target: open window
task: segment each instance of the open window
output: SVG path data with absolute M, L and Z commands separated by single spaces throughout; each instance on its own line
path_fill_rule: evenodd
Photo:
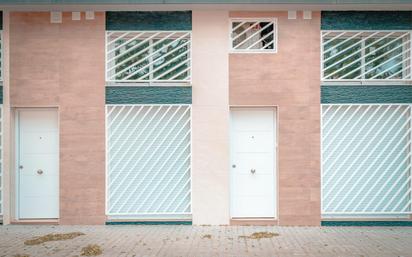
M 233 18 L 230 23 L 231 28 L 230 41 L 230 46 L 231 52 L 238 53 L 276 53 L 277 49 L 276 21 L 276 19 L 272 18 L 249 19 L 239 18 Z

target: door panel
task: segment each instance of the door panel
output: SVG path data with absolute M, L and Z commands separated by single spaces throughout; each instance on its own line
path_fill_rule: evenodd
M 235 164 L 236 162 L 236 170 L 237 174 L 251 174 L 250 170 L 251 168 L 252 167 L 259 171 L 259 174 L 267 174 L 272 175 L 273 173 L 274 168 L 273 159 L 273 154 L 272 152 L 268 153 L 250 153 L 244 152 L 246 153 L 237 153 L 236 156 L 237 158 Z
M 273 138 L 272 130 L 268 130 L 267 132 L 263 132 L 251 130 L 249 131 L 235 131 L 237 140 L 233 143 L 237 153 L 264 153 L 273 152 L 273 142 L 267 139 Z
M 232 214 L 232 218 L 274 218 L 274 209 L 273 204 L 268 204 L 268 199 L 263 198 L 259 196 L 245 196 L 243 197 L 239 198 L 233 203 Z
M 269 109 L 261 108 L 252 108 L 248 109 L 244 108 L 240 108 L 236 110 L 232 108 L 231 114 L 234 119 L 232 119 L 232 127 L 237 131 L 268 131 L 272 130 L 274 125 L 273 120 L 273 116 L 274 114 L 273 109 L 267 108 Z
M 18 215 L 20 219 L 59 218 L 59 160 L 58 123 L 58 115 L 57 110 L 47 109 L 30 109 L 24 110 L 22 109 L 17 111 L 17 149 L 18 154 L 17 159 L 18 163 L 17 168 L 19 183 Z
M 235 218 L 257 218 L 261 217 L 268 218 L 274 218 L 276 205 L 275 198 L 275 188 L 276 180 L 274 175 L 275 165 L 275 138 L 276 134 L 275 113 L 273 109 L 269 108 L 236 108 L 231 110 L 231 216 Z
M 242 196 L 240 197 L 248 196 L 258 197 L 256 196 L 266 197 L 272 195 L 273 183 L 272 178 L 274 177 L 270 174 L 253 174 L 249 172 L 246 174 L 238 174 L 233 178 L 233 182 L 238 185 L 243 185 L 242 190 L 235 192 L 235 196 Z

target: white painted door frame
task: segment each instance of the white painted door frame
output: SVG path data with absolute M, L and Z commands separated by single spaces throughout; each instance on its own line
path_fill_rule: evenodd
M 27 218 L 21 217 L 20 212 L 21 188 L 20 163 L 21 162 L 20 153 L 21 147 L 20 142 L 20 138 L 21 134 L 20 131 L 21 127 L 20 122 L 20 116 L 22 112 L 27 112 L 31 111 L 35 112 L 48 111 L 52 111 L 56 112 L 57 118 L 56 124 L 57 134 L 57 169 L 57 187 L 59 188 L 60 183 L 59 156 L 60 147 L 59 146 L 59 138 L 60 134 L 59 123 L 59 113 L 57 107 L 46 107 L 42 108 L 18 108 L 14 109 L 14 127 L 13 131 L 14 135 L 14 167 L 15 185 L 14 210 L 15 212 L 13 216 L 17 220 L 30 219 L 56 219 L 60 217 L 57 210 L 57 215 L 53 215 L 53 217 L 45 217 L 37 218 L 39 217 Z M 57 198 L 56 207 L 58 211 L 60 202 L 59 194 L 59 190 L 58 188 L 57 192 Z
M 277 149 L 278 131 L 278 106 L 231 106 L 230 133 L 230 169 L 230 214 L 231 218 L 236 219 L 258 219 L 262 218 L 267 219 L 276 219 L 278 216 L 278 177 L 277 173 L 278 167 Z M 249 217 L 239 216 L 233 213 L 233 206 L 234 184 L 233 164 L 234 159 L 233 152 L 233 142 L 234 138 L 233 131 L 233 120 L 232 111 L 237 111 L 241 110 L 271 110 L 273 113 L 273 144 L 272 142 L 273 150 L 272 162 L 273 167 L 272 172 L 272 185 L 273 195 L 272 199 L 273 207 L 273 215 L 260 217 L 251 216 Z

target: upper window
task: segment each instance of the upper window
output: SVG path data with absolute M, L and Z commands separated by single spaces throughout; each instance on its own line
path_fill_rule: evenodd
M 355 81 L 400 81 L 411 80 L 411 32 L 407 31 L 322 31 L 322 81 L 329 81 L 348 82 Z
M 232 52 L 247 53 L 267 53 L 265 52 L 275 53 L 277 44 L 276 25 L 276 19 L 249 19 L 237 18 L 231 20 L 230 48 Z
M 157 82 L 168 83 L 188 83 L 191 79 L 191 32 L 187 31 L 108 31 L 106 37 L 106 81 L 111 82 L 153 83 Z
M 0 82 L 3 81 L 3 38 L 2 31 L 0 31 Z

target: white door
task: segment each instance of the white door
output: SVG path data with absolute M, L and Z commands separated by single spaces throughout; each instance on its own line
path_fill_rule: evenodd
M 54 109 L 21 109 L 17 111 L 17 131 L 16 135 L 18 184 L 18 217 L 21 219 L 34 219 L 55 218 L 59 218 L 59 153 L 58 112 Z
M 231 111 L 231 216 L 234 218 L 274 218 L 276 206 L 275 189 L 276 181 L 275 177 L 276 133 L 276 114 L 274 108 L 233 108 Z

